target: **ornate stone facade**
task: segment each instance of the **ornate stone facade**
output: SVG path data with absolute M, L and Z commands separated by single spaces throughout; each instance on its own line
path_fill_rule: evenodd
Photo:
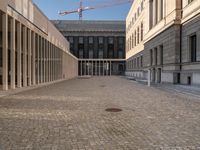
M 126 73 L 128 76 L 132 76 L 139 79 L 147 79 L 148 70 L 150 70 L 151 81 L 157 83 L 170 83 L 179 84 L 200 85 L 200 65 L 199 61 L 200 47 L 200 34 L 199 30 L 200 16 L 200 5 L 199 0 L 153 0 L 135 0 L 133 5 L 127 17 L 126 24 L 127 22 L 127 35 L 126 39 L 127 43 L 126 53 L 127 61 L 127 68 Z M 130 41 L 134 40 L 131 35 L 135 35 L 136 30 L 136 35 L 138 34 L 137 30 L 132 29 L 137 27 L 137 20 L 142 20 L 142 26 L 139 31 L 139 36 L 143 35 L 144 37 L 140 41 L 141 45 L 132 45 Z M 132 18 L 136 9 L 140 13 L 136 13 L 136 20 L 134 25 L 132 19 Z M 141 64 L 140 66 L 137 64 Z

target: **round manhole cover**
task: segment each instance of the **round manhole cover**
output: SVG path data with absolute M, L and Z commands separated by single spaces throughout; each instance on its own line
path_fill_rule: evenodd
M 105 87 L 105 85 L 100 85 L 100 87 Z
M 108 108 L 104 111 L 111 112 L 121 112 L 123 110 L 119 108 Z

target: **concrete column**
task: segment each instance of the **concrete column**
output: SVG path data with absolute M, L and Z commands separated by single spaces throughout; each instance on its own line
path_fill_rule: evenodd
M 3 36 L 2 36 L 3 38 L 2 43 L 3 45 L 2 46 L 3 50 L 2 48 L 3 52 L 2 51 L 3 55 L 3 59 L 2 57 L 3 61 L 2 59 L 3 63 L 3 69 L 2 71 L 3 75 L 3 79 L 2 77 L 3 81 L 2 80 L 3 84 L 3 90 L 8 90 L 8 16 L 7 14 L 3 14 L 2 20 L 3 22 L 3 32 L 2 30 Z
M 50 80 L 50 66 L 48 65 L 50 65 L 49 61 L 50 53 L 49 51 L 50 47 L 49 41 L 47 41 L 47 82 L 51 81 Z
M 96 73 L 95 74 L 97 77 L 97 73 L 98 65 L 96 60 L 96 64 L 95 71 Z
M 93 59 L 91 63 L 92 73 L 91 71 L 92 75 L 93 77 L 93 70 L 94 72 L 93 63 Z
M 88 71 L 88 75 L 90 75 L 90 71 L 89 73 L 90 67 L 90 62 L 88 61 L 87 65 L 88 69 L 87 67 Z
M 51 52 L 51 81 L 55 80 L 54 79 L 54 52 L 53 54 L 54 50 L 54 45 L 52 43 Z
M 21 72 L 21 34 L 22 32 L 21 27 L 21 23 L 17 23 L 17 87 L 20 88 L 22 87 L 22 83 Z
M 36 35 L 35 37 L 35 32 L 34 31 L 32 35 L 33 39 L 33 42 L 32 40 L 33 44 L 33 45 L 32 49 L 33 47 L 32 52 L 32 84 L 35 85 L 36 83 L 36 58 L 35 60 L 36 54 L 35 55 L 36 51 L 36 37 L 35 39 Z
M 112 74 L 112 65 L 110 60 L 110 77 Z
M 82 77 L 82 59 L 80 62 L 80 74 Z
M 52 81 L 51 80 L 51 43 L 49 41 L 49 48 L 48 53 L 49 53 L 48 57 L 48 61 L 49 65 L 48 63 L 49 71 L 48 70 L 49 73 L 49 77 L 48 82 Z
M 108 61 L 106 61 L 106 76 L 108 76 Z
M 84 75 L 87 75 L 87 63 L 85 59 L 85 68 Z
M 44 77 L 43 70 L 43 64 L 44 60 L 43 62 L 44 57 L 43 54 L 44 48 L 43 50 L 44 44 L 43 40 L 44 42 L 43 38 L 42 36 L 40 41 L 41 41 L 40 49 L 41 47 L 40 52 L 41 57 L 39 58 L 41 58 L 40 61 L 40 74 L 41 72 L 40 77 L 40 82 L 43 83 L 43 75 Z
M 41 59 L 40 50 L 40 41 L 41 43 L 40 38 L 41 38 L 38 34 L 37 38 L 38 36 L 37 41 L 37 84 L 41 83 L 40 82 L 40 57 Z
M 99 59 L 99 77 L 101 74 L 101 63 Z
M 57 79 L 55 77 L 55 46 L 53 46 L 53 80 Z
M 43 39 L 43 81 L 45 84 L 46 80 L 46 39 Z
M 27 85 L 27 29 L 24 25 L 23 30 L 23 86 L 26 87 Z
M 104 75 L 104 60 L 103 62 L 103 77 Z
M 148 85 L 150 88 L 151 84 L 151 70 L 149 68 L 148 73 Z
M 12 19 L 11 22 L 11 59 L 10 57 L 11 65 L 11 89 L 15 89 L 15 19 Z
M 32 39 L 31 38 L 32 34 L 31 36 L 31 30 L 28 30 L 28 38 L 27 36 L 28 40 L 28 85 L 30 86 L 32 82 L 31 80 L 32 76 L 31 78 L 32 73 L 31 69 L 32 71 L 32 68 L 31 65 L 32 67 L 31 62 L 32 64 L 31 59 L 31 54 L 32 56 L 31 51 L 32 51 L 31 46 Z

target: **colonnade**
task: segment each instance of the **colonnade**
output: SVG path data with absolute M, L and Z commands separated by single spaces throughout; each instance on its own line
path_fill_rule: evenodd
M 19 88 L 52 81 L 61 79 L 65 77 L 62 71 L 69 68 L 63 68 L 63 59 L 72 57 L 72 64 L 75 64 L 78 60 L 73 57 L 48 40 L 46 34 L 37 32 L 23 24 L 19 21 L 5 13 L 0 13 L 0 52 L 1 56 L 0 61 L 0 74 L 2 89 L 7 91 L 9 88 L 14 89 L 17 87 Z M 74 71 L 74 77 L 77 72 L 78 71 Z M 68 55 L 68 57 L 65 56 Z
M 92 59 L 88 60 L 87 59 L 85 60 L 79 60 L 79 75 L 82 76 L 86 75 L 95 76 L 111 76 L 112 74 L 112 61 L 108 60 L 102 60 L 98 59 L 90 60 Z

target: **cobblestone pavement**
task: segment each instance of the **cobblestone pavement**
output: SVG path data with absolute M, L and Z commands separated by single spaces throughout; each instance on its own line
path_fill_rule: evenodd
M 136 149 L 145 150 L 181 150 L 200 149 L 200 99 L 185 95 L 173 93 L 159 89 L 149 87 L 134 82 L 121 77 L 96 77 L 88 79 L 76 79 L 67 81 L 23 92 L 18 94 L 0 98 L 0 150 L 14 149 L 19 150 L 24 149 L 43 150 L 72 150 L 70 149 L 79 150 L 138 150 Z M 124 111 L 119 112 L 105 112 L 106 108 L 119 108 Z

